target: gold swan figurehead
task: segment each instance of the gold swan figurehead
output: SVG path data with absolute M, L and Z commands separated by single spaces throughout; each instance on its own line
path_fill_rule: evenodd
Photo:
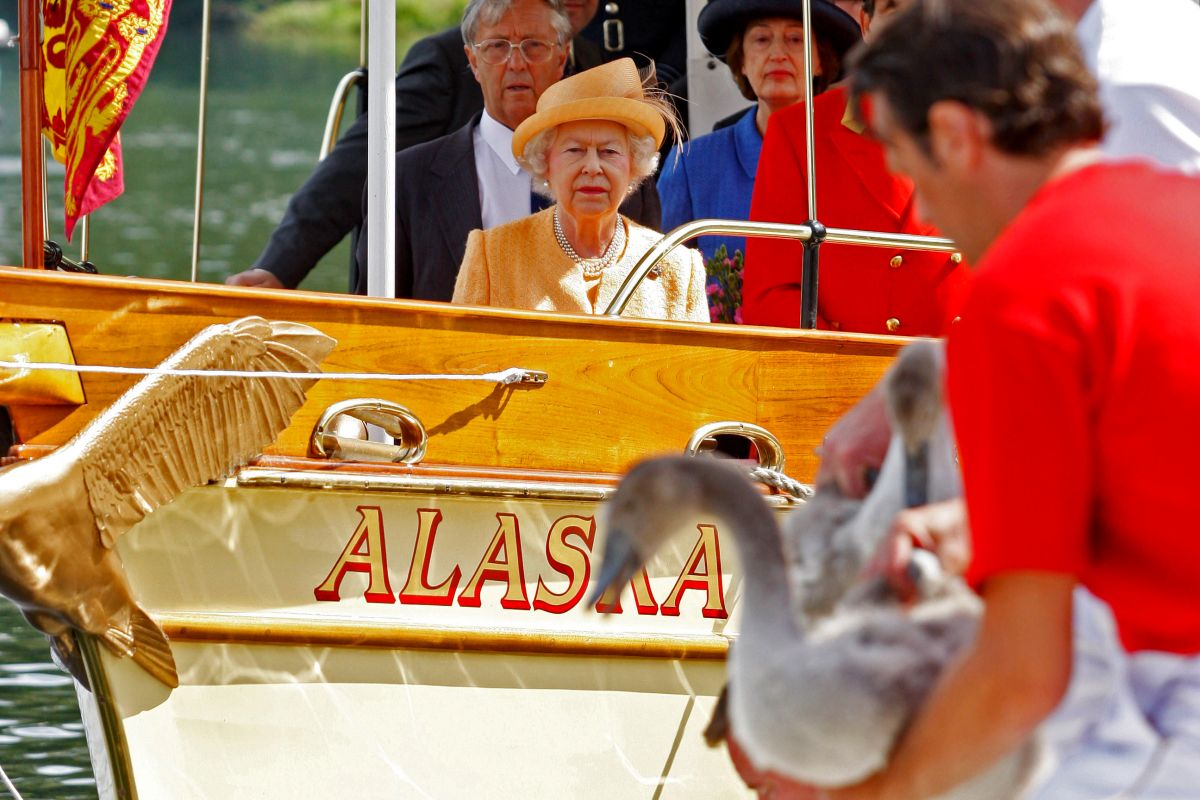
M 19 607 L 28 621 L 48 636 L 58 660 L 86 687 L 89 683 L 73 634 L 76 630 L 96 636 L 113 654 L 129 657 L 168 687 L 179 685 L 175 664 L 166 635 L 134 598 L 114 543 L 131 526 L 188 488 L 215 480 L 260 453 L 287 425 L 317 378 L 304 375 L 260 379 L 152 374 L 136 384 L 64 446 L 45 457 L 0 470 L 0 591 Z M 159 365 L 161 370 L 208 370 L 313 373 L 337 342 L 306 325 L 248 317 L 230 323 L 208 326 Z

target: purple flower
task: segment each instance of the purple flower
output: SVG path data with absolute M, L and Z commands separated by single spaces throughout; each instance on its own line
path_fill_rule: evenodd
M 739 306 L 734 312 L 733 317 L 733 322 L 736 324 L 743 324 L 742 311 Z

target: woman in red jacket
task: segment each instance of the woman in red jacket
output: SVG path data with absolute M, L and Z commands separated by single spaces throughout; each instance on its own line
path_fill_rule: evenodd
M 958 315 L 969 275 L 960 255 L 824 243 L 819 253 L 818 327 L 835 330 L 906 335 L 943 335 Z M 813 100 L 817 219 L 828 227 L 937 236 L 934 227 L 920 220 L 910 180 L 889 174 L 881 146 L 863 133 L 848 109 L 845 88 L 836 86 Z M 811 218 L 806 199 L 805 110 L 803 102 L 773 114 L 762 148 L 750 212 L 751 220 L 802 223 Z M 744 272 L 742 319 L 748 324 L 798 327 L 800 319 L 802 246 L 797 242 L 753 237 L 748 241 Z M 863 3 L 869 40 L 871 22 L 877 23 L 901 4 L 896 0 Z

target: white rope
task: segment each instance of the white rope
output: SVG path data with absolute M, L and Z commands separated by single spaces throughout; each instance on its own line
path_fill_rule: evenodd
M 750 469 L 750 476 L 754 479 L 778 490 L 785 494 L 790 502 L 808 501 L 816 494 L 812 486 L 797 481 L 781 472 L 760 466 Z
M 327 380 L 388 381 L 481 381 L 507 385 L 520 382 L 529 377 L 534 371 L 515 367 L 496 372 L 477 374 L 418 374 L 305 372 L 143 368 L 110 366 L 80 365 L 50 362 L 42 363 L 13 362 L 0 360 L 0 370 L 29 371 L 63 371 L 67 372 L 149 376 L 154 375 L 185 377 L 207 377 L 273 379 L 292 379 L 310 377 Z

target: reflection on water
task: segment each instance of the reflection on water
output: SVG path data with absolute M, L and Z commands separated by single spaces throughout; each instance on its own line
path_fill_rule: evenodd
M 54 798 L 58 800 L 95 800 L 97 795 L 72 680 L 51 663 L 47 639 L 26 624 L 14 606 L 0 599 L 0 764 L 25 798 Z M 1 788 L 0 796 L 8 797 Z
M 346 57 L 272 52 L 238 38 L 233 32 L 217 30 L 211 43 L 200 280 L 220 283 L 226 276 L 251 266 L 282 214 L 288 199 L 314 167 L 329 103 L 340 76 L 357 65 L 357 41 L 346 42 Z M 146 88 L 122 130 L 126 193 L 94 214 L 90 257 L 105 274 L 185 279 L 190 278 L 197 133 L 200 36 L 197 29 L 173 25 L 168 32 Z M 20 260 L 20 185 L 17 50 L 0 48 L 0 239 L 0 264 L 15 264 Z M 345 292 L 349 249 L 345 243 L 325 258 L 304 284 L 304 288 Z M 51 161 L 49 175 L 52 198 L 61 196 L 63 167 Z M 51 204 L 51 236 L 62 243 L 62 207 Z M 69 256 L 79 256 L 78 238 L 65 248 Z M 0 0 L 0 16 L 12 4 Z
M 318 56 L 301 60 L 293 54 L 269 52 L 217 30 L 212 41 L 202 244 L 200 264 L 201 281 L 220 282 L 229 274 L 249 267 L 282 215 L 287 200 L 313 168 L 332 91 L 341 75 L 356 65 L 356 57 Z M 126 193 L 94 215 L 90 257 L 103 273 L 181 279 L 190 275 L 198 104 L 199 30 L 171 26 L 149 83 L 122 132 L 126 173 Z M 46 639 L 27 625 L 13 606 L 0 599 L 0 764 L 27 799 L 94 800 L 96 793 L 72 681 L 51 663 Z M 0 265 L 20 261 L 20 170 L 16 49 L 0 49 L 0 257 Z M 325 258 L 304 284 L 305 289 L 345 291 L 349 248 L 344 244 Z M 61 195 L 62 166 L 49 162 L 50 196 Z M 62 206 L 51 205 L 51 236 L 62 242 Z M 0 0 L 0 18 L 15 20 L 15 3 Z M 78 241 L 65 249 L 71 257 L 79 256 Z M 345 53 L 356 53 L 357 42 L 346 42 Z

